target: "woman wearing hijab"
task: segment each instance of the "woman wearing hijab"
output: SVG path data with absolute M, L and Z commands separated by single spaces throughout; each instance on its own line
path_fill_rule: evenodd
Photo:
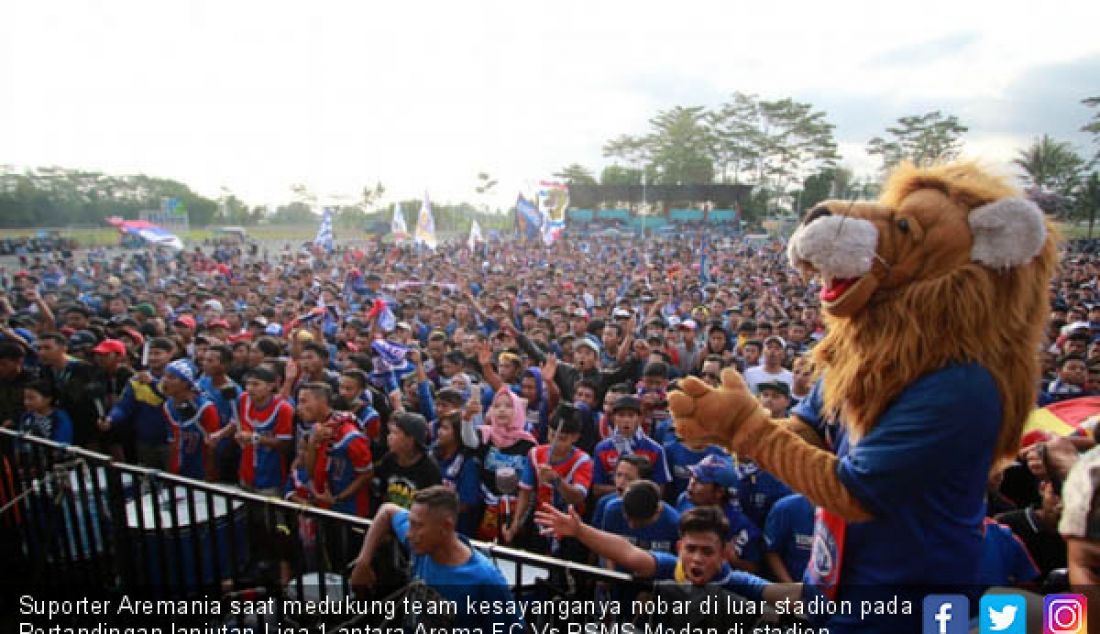
M 508 386 L 503 386 L 495 395 L 487 414 L 487 423 L 475 428 L 472 421 L 463 422 L 463 443 L 474 450 L 480 462 L 480 485 L 483 509 L 476 533 L 478 538 L 487 541 L 498 538 L 505 543 L 513 542 L 524 524 L 523 520 L 530 506 L 531 490 L 520 483 L 525 470 L 530 469 L 528 454 L 537 443 L 534 437 L 525 430 L 527 405 L 525 399 L 513 393 Z

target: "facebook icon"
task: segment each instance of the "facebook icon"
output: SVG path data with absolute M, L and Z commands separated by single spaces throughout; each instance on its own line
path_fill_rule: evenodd
M 969 615 L 969 599 L 963 595 L 927 595 L 923 602 L 923 634 L 964 634 L 968 633 Z

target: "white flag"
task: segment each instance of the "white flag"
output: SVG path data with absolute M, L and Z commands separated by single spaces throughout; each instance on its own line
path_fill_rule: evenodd
M 472 223 L 468 240 L 468 245 L 471 251 L 474 250 L 478 242 L 484 242 L 479 225 L 475 218 Z
M 391 233 L 395 235 L 395 238 L 399 240 L 410 237 L 407 227 L 404 215 L 402 211 L 399 203 L 395 203 L 392 221 L 391 222 Z
M 424 244 L 434 250 L 437 245 L 437 241 L 435 233 L 434 220 L 432 214 L 430 200 L 426 191 L 418 219 L 416 229 L 415 239 L 418 244 Z

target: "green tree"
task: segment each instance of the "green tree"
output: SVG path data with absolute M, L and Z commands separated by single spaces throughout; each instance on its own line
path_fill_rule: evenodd
M 616 165 L 608 165 L 601 171 L 600 184 L 607 186 L 616 186 L 637 185 L 641 185 L 643 171 L 640 169 L 623 167 Z
M 955 115 L 945 115 L 939 110 L 919 115 L 912 115 L 899 118 L 896 126 L 887 128 L 887 138 L 876 136 L 869 141 L 867 147 L 868 154 L 879 156 L 882 162 L 883 171 L 889 170 L 901 162 L 907 160 L 919 166 L 927 166 L 939 161 L 950 160 L 957 157 L 961 149 L 961 137 L 969 129 L 960 123 Z
M 1085 161 L 1073 149 L 1069 143 L 1059 142 L 1045 134 L 1040 138 L 1035 140 L 1028 148 L 1019 150 L 1013 163 L 1022 170 L 1028 183 L 1042 192 L 1053 193 L 1063 197 L 1071 197 L 1078 186 L 1085 166 Z
M 1092 239 L 1094 225 L 1097 213 L 1100 211 L 1100 172 L 1094 171 L 1082 180 L 1076 201 L 1080 218 L 1084 217 L 1088 219 L 1088 238 Z
M 596 185 L 597 181 L 590 170 L 579 164 L 573 163 L 561 169 L 557 172 L 553 174 L 554 178 L 560 179 L 568 185 Z
M 715 171 L 722 183 L 727 183 L 731 173 L 735 184 L 740 182 L 740 176 L 743 169 L 751 169 L 759 158 L 757 145 L 760 111 L 758 105 L 758 98 L 754 95 L 735 92 L 730 102 L 722 105 L 716 110 L 707 113 L 706 122 L 709 128 L 710 152 L 715 165 Z
M 705 123 L 705 109 L 701 107 L 686 107 L 676 106 L 670 110 L 660 111 L 650 122 L 652 130 L 645 143 L 649 147 L 650 163 L 657 175 L 657 184 L 673 185 L 712 182 L 714 177 L 714 166 L 709 149 L 711 145 L 710 133 Z
M 1082 131 L 1086 132 L 1092 135 L 1094 144 L 1100 145 L 1100 96 L 1083 99 L 1082 103 L 1088 107 L 1098 109 L 1094 113 L 1089 123 L 1082 127 Z M 1098 149 L 1092 160 L 1094 164 L 1100 161 L 1100 149 Z

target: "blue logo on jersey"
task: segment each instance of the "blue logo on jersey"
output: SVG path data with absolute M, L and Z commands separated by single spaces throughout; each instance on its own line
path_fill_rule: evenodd
M 968 630 L 969 610 L 969 599 L 963 595 L 927 595 L 923 603 L 923 634 L 967 634 Z
M 1012 594 L 994 594 L 981 597 L 979 617 L 981 634 L 995 633 L 1000 634 L 1026 634 L 1026 601 L 1023 596 Z

